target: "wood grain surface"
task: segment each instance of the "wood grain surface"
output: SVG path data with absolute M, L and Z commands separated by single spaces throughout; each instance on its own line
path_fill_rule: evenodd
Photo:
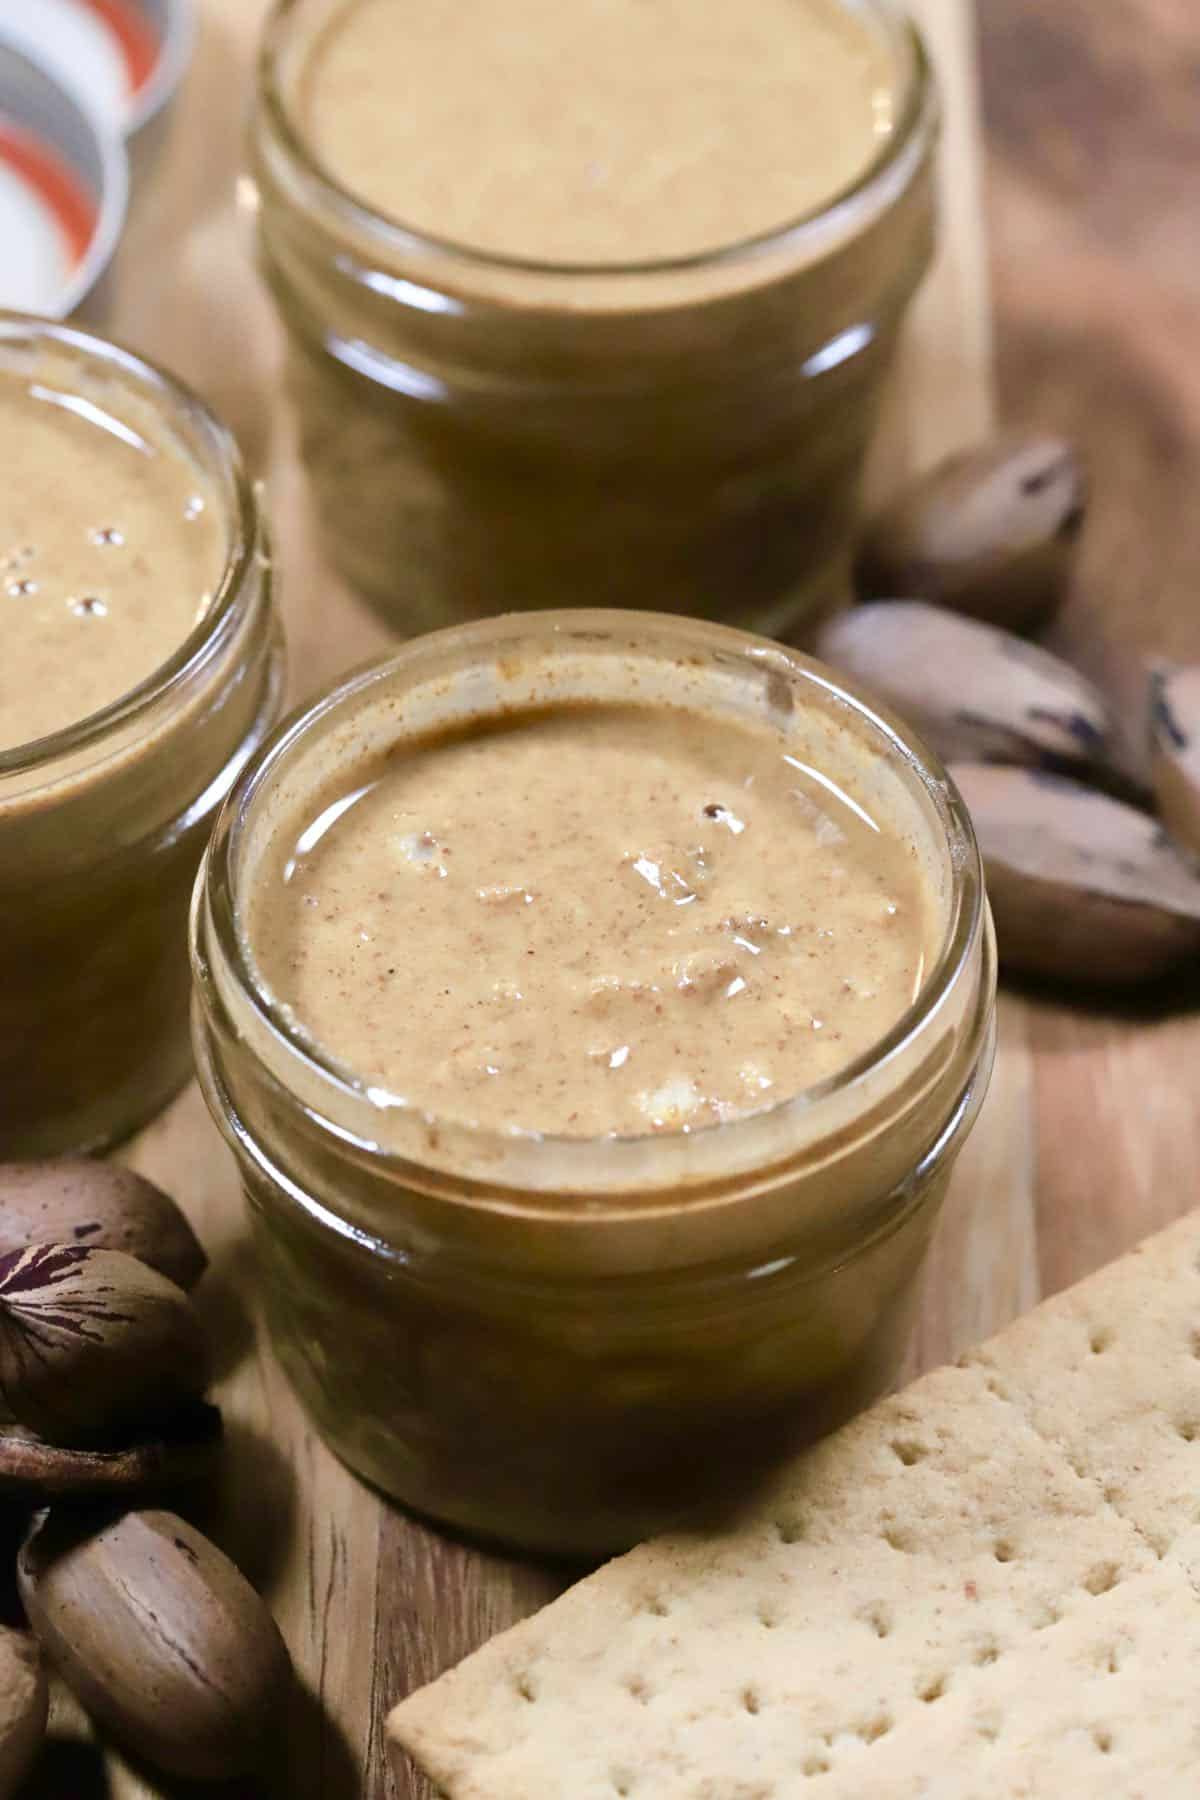
M 1110 669 L 1133 669 L 1138 651 L 1200 652 L 1200 613 L 1191 591 L 1200 558 L 1200 514 L 1192 503 L 1200 464 L 1200 264 L 1194 256 L 1194 190 L 1200 170 L 1200 17 L 1191 0 L 979 0 L 1000 410 L 1008 417 L 1054 425 L 1078 435 L 1093 457 L 1096 505 L 1068 618 L 1074 640 L 1107 644 Z M 427 1786 L 383 1758 L 382 1724 L 389 1702 L 552 1594 L 563 1573 L 480 1555 L 412 1523 L 357 1484 L 314 1439 L 255 1329 L 254 1280 L 231 1166 L 192 1089 L 130 1149 L 131 1159 L 180 1195 L 214 1257 L 202 1294 L 222 1356 L 220 1395 L 232 1427 L 219 1536 L 268 1594 L 292 1649 L 308 1698 L 281 1738 L 273 1780 L 231 1792 L 319 1800 L 427 1800 Z M 991 1097 L 960 1166 L 933 1255 L 912 1369 L 946 1357 L 1193 1203 L 1198 1143 L 1195 1061 L 1200 1028 L 1185 1009 L 1145 1016 L 1038 995 L 1003 996 L 1000 1057 Z M 312 540 L 287 420 L 275 401 L 278 336 L 249 262 L 250 215 L 231 206 L 241 160 L 240 126 L 262 0 L 207 0 L 197 61 L 164 157 L 141 183 L 107 318 L 113 332 L 181 371 L 225 413 L 269 482 L 297 695 L 383 645 L 382 630 L 337 587 Z M 943 257 L 920 302 L 872 479 L 877 489 L 985 429 L 991 413 L 990 334 L 977 181 L 979 142 L 968 0 L 924 0 L 918 8 L 939 58 L 947 97 Z M 138 1800 L 169 1792 L 90 1744 L 85 1723 L 60 1696 L 52 1751 L 26 1800 Z

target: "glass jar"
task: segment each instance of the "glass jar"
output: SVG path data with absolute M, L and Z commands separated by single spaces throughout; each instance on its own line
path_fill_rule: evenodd
M 589 267 L 522 263 L 419 234 L 364 208 L 326 173 L 298 127 L 292 97 L 308 53 L 331 14 L 331 0 L 281 0 L 266 31 L 253 132 L 261 263 L 287 329 L 289 379 L 315 504 L 334 565 L 403 634 L 503 612 L 573 603 L 688 612 L 780 636 L 792 636 L 845 599 L 862 464 L 905 309 L 933 253 L 937 99 L 924 45 L 892 0 L 862 0 L 855 10 L 881 32 L 896 72 L 897 126 L 865 176 L 820 211 L 769 235 L 675 262 Z
M 238 772 L 279 716 L 283 655 L 262 520 L 234 440 L 201 402 L 169 377 L 122 349 L 77 331 L 19 315 L 0 314 L 0 366 L 43 369 L 67 393 L 102 393 L 114 406 L 123 393 L 156 418 L 197 464 L 222 512 L 227 541 L 224 569 L 210 609 L 168 662 L 117 702 L 51 735 L 0 754 L 0 1160 L 96 1149 L 121 1139 L 158 1111 L 190 1074 L 187 908 L 192 883 L 215 813 Z
M 480 1536 L 560 1554 L 607 1553 L 665 1525 L 683 1506 L 719 1499 L 731 1470 L 742 1485 L 789 1446 L 833 1425 L 894 1379 L 907 1340 L 919 1271 L 953 1163 L 985 1092 L 994 1046 L 995 955 L 976 848 L 964 810 L 942 769 L 901 728 L 808 658 L 726 628 L 654 615 L 569 612 L 483 622 L 412 642 L 397 658 L 355 676 L 281 730 L 247 768 L 222 812 L 197 885 L 192 922 L 198 1071 L 209 1106 L 237 1156 L 257 1241 L 266 1311 L 281 1360 L 324 1437 L 353 1468 L 418 1511 Z M 274 824 L 340 768 L 412 734 L 526 704 L 552 680 L 555 697 L 672 702 L 684 670 L 717 711 L 802 729 L 866 763 L 865 792 L 890 808 L 925 864 L 945 928 L 942 949 L 913 1006 L 881 1043 L 837 1076 L 786 1101 L 705 1129 L 629 1137 L 560 1138 L 436 1119 L 359 1081 L 319 1051 L 265 989 L 240 928 Z

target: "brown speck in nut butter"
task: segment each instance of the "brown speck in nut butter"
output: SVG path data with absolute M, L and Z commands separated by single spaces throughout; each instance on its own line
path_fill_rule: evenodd
M 859 799 L 789 753 L 785 736 L 682 708 L 590 703 L 507 715 L 355 765 L 277 833 L 244 928 L 265 980 L 305 1033 L 363 1081 L 441 1117 L 564 1135 L 686 1130 L 739 1115 L 797 1093 L 842 1068 L 885 1035 L 911 1003 L 930 960 L 936 914 L 907 843 Z

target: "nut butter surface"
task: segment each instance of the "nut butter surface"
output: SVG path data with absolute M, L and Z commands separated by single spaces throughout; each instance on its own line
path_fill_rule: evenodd
M 373 210 L 422 231 L 493 253 L 550 262 L 622 263 L 687 257 L 773 230 L 828 203 L 865 173 L 895 125 L 897 74 L 880 32 L 843 0 L 745 0 L 734 9 L 682 0 L 472 0 L 411 6 L 402 0 L 351 0 L 338 9 L 310 54 L 295 101 L 302 128 L 332 176 Z
M 132 691 L 172 657 L 207 611 L 224 567 L 227 544 L 209 484 L 192 459 L 130 394 L 110 395 L 101 383 L 83 382 L 74 389 L 57 369 L 0 370 L 0 643 L 0 751 L 11 750 L 84 720 Z
M 363 1081 L 441 1117 L 572 1137 L 685 1129 L 729 1119 L 798 1093 L 847 1065 L 887 1034 L 918 993 L 941 927 L 912 844 L 776 734 L 686 708 L 580 703 L 498 715 L 347 768 L 277 830 L 249 911 L 248 938 L 267 982 L 307 1035 Z

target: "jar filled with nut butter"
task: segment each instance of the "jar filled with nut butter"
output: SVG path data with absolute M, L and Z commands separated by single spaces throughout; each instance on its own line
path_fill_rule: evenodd
M 287 329 L 289 381 L 312 492 L 333 563 L 404 634 L 507 611 L 573 604 L 679 611 L 789 637 L 844 599 L 861 469 L 902 318 L 933 251 L 937 102 L 920 37 L 892 0 L 753 0 L 734 9 L 620 0 L 579 7 L 506 0 L 421 9 L 382 0 L 281 0 L 266 30 L 253 135 L 262 265 Z
M 0 1161 L 108 1145 L 129 1133 L 159 1109 L 190 1073 L 187 905 L 194 874 L 216 810 L 242 765 L 276 722 L 281 696 L 282 654 L 260 512 L 233 439 L 200 401 L 159 370 L 111 343 L 30 317 L 0 313 L 0 987 Z
M 724 1504 L 797 1443 L 833 1426 L 897 1376 L 926 1251 L 955 1158 L 983 1099 L 994 1049 L 995 953 L 976 849 L 967 816 L 943 771 L 903 729 L 811 660 L 744 633 L 661 615 L 582 611 L 509 616 L 420 638 L 293 718 L 250 763 L 223 809 L 197 885 L 193 921 L 198 1066 L 205 1095 L 240 1164 L 257 1242 L 267 1314 L 282 1362 L 326 1439 L 354 1469 L 416 1510 L 476 1535 L 553 1553 L 593 1555 L 632 1543 L 701 1503 Z

